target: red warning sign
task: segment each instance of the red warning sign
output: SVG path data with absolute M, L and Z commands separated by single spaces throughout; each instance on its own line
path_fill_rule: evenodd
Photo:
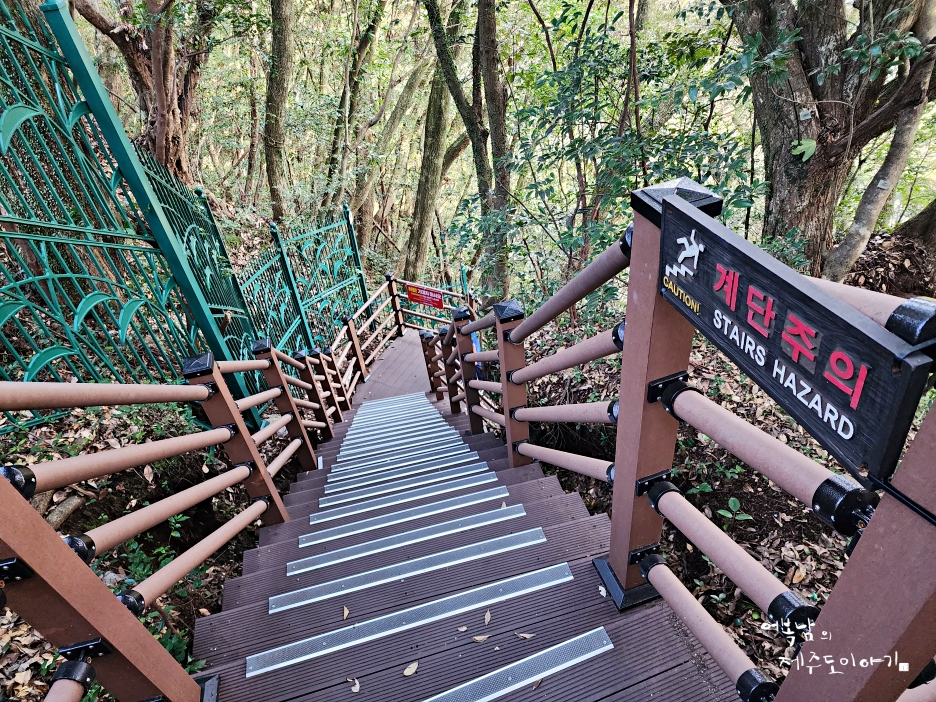
M 443 309 L 442 291 L 413 284 L 406 284 L 407 299 L 411 302 L 432 307 L 439 309 Z

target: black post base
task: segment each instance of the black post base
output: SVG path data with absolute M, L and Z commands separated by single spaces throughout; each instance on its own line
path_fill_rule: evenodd
M 640 585 L 629 590 L 625 590 L 619 581 L 610 565 L 608 557 L 593 558 L 593 562 L 606 589 L 620 612 L 661 597 L 649 582 Z

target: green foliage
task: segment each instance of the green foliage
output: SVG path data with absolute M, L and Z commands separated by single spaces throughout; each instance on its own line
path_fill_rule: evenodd
M 815 140 L 809 139 L 802 139 L 792 142 L 793 148 L 791 152 L 794 155 L 800 155 L 803 162 L 807 161 L 816 153 L 817 144 Z
M 728 510 L 722 509 L 717 510 L 718 514 L 730 520 L 744 521 L 754 519 L 751 515 L 741 512 L 741 502 L 735 497 L 730 497 L 728 503 Z

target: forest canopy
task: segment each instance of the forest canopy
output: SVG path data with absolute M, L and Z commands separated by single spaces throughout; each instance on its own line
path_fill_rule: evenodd
M 876 235 L 917 242 L 931 263 L 936 255 L 936 154 L 933 149 L 936 46 L 936 0 L 834 2 L 667 0 L 520 0 L 497 3 L 492 0 L 198 0 L 73 0 L 88 42 L 128 132 L 187 183 L 207 189 L 237 258 L 262 244 L 268 219 L 283 224 L 316 219 L 348 203 L 368 270 L 394 270 L 406 279 L 459 287 L 463 277 L 485 298 L 542 298 L 565 282 L 623 231 L 630 219 L 630 190 L 685 175 L 722 195 L 727 224 L 802 272 L 842 281 Z

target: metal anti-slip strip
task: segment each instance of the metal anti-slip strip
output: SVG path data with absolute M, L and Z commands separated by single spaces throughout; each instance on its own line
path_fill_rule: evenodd
M 397 491 L 419 486 L 448 480 L 487 470 L 487 465 L 483 462 L 449 469 L 435 473 L 425 474 L 374 486 L 323 497 L 319 498 L 319 507 L 323 508 Z
M 574 578 L 568 565 L 564 563 L 500 581 L 322 634 L 246 657 L 246 677 L 253 677 L 262 673 L 286 667 L 330 653 L 421 626 L 473 610 L 483 608 L 570 581 Z
M 310 524 L 316 524 L 400 504 L 460 490 L 496 481 L 498 479 L 496 473 L 489 471 L 462 479 L 436 484 L 409 491 L 393 494 L 372 500 L 310 514 Z
M 423 460 L 419 463 L 408 465 L 404 467 L 425 470 L 452 466 L 478 460 L 479 455 L 475 452 L 457 454 L 451 457 L 440 459 Z M 331 474 L 326 478 L 326 484 L 339 484 L 343 481 L 375 473 L 382 473 L 399 469 L 395 465 L 390 467 L 384 466 L 368 467 Z
M 440 427 L 452 427 L 437 414 L 394 420 L 390 422 L 380 422 L 370 426 L 349 428 L 342 443 L 357 443 L 363 440 L 397 435 L 402 426 L 408 430 L 417 428 Z
M 339 459 L 333 466 L 333 470 L 339 473 L 348 470 L 366 467 L 373 465 L 391 463 L 399 459 L 407 459 L 414 456 L 451 449 L 460 448 L 470 451 L 470 447 L 457 436 L 452 437 L 446 437 L 421 444 L 417 447 L 402 448 L 376 454 L 348 459 Z
M 389 481 L 435 470 L 439 471 L 443 467 L 436 464 L 431 463 L 405 467 L 398 469 L 373 473 L 342 482 L 332 483 L 326 483 L 324 487 L 324 494 L 332 494 L 373 484 Z M 487 466 L 483 462 L 478 465 Z
M 559 672 L 614 648 L 609 636 L 602 626 L 587 633 L 549 648 L 425 700 L 425 702 L 489 702 L 509 693 L 532 684 L 545 677 Z
M 377 447 L 384 449 L 394 446 L 405 446 L 422 439 L 416 437 L 442 435 L 452 435 L 459 436 L 459 432 L 449 425 L 432 427 L 418 428 L 405 427 L 405 433 L 401 434 L 400 428 L 396 427 L 396 433 L 392 435 L 373 440 L 362 439 L 347 447 L 343 442 L 337 455 L 339 459 L 356 454 L 373 450 Z
M 349 454 L 337 454 L 336 463 L 343 463 L 365 459 L 372 460 L 386 459 L 396 453 L 402 453 L 406 451 L 409 444 L 418 443 L 420 449 L 425 450 L 443 444 L 464 443 L 457 432 L 440 432 L 436 434 L 417 437 L 413 437 L 409 442 L 394 444 L 378 442 L 366 449 L 360 449 Z
M 269 598 L 269 613 L 278 612 L 384 584 L 390 582 L 473 561 L 545 542 L 546 538 L 541 527 L 532 529 L 448 550 L 309 587 Z
M 469 530 L 525 516 L 523 505 L 513 505 L 421 528 L 293 561 L 287 563 L 286 572 L 287 576 L 291 576 L 359 558 Z
M 471 447 L 465 444 L 443 449 L 437 448 L 429 451 L 409 454 L 405 456 L 397 456 L 392 459 L 386 459 L 372 463 L 368 462 L 361 465 L 356 465 L 340 468 L 336 466 L 332 466 L 332 472 L 339 473 L 343 471 L 359 468 L 402 468 L 417 463 L 425 463 L 434 459 L 455 456 L 461 453 L 472 453 Z
M 508 497 L 509 493 L 506 487 L 501 486 L 417 507 L 410 508 L 389 514 L 365 519 L 352 523 L 326 529 L 299 537 L 298 544 L 300 548 L 398 524 L 435 515 L 484 502 Z

